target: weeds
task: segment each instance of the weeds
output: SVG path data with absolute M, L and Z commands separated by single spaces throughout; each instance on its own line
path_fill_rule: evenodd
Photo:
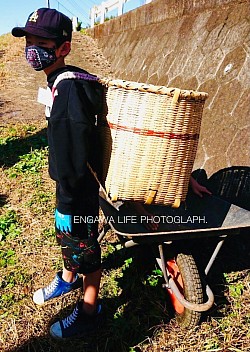
M 158 285 L 159 283 L 159 279 L 163 277 L 163 274 L 161 270 L 160 269 L 156 269 L 154 270 L 153 270 L 151 275 L 148 276 L 147 281 L 148 282 L 150 286 L 154 287 Z
M 236 300 L 240 298 L 241 294 L 242 295 L 245 288 L 242 282 L 240 281 L 239 283 L 238 280 L 237 273 L 231 273 L 231 275 L 224 273 L 224 277 L 228 286 L 229 291 L 229 295 L 231 298 Z
M 18 176 L 18 175 L 33 174 L 38 174 L 41 168 L 45 167 L 47 164 L 48 148 L 44 147 L 46 148 L 38 150 L 37 149 L 30 152 L 30 153 L 20 156 L 20 161 L 17 163 L 12 167 L 7 170 L 7 175 L 8 173 L 9 177 L 14 178 Z
M 12 265 L 16 264 L 15 251 L 12 249 L 8 249 L 7 251 L 3 250 L 0 250 L 0 268 L 4 268 L 10 265 Z
M 30 275 L 25 272 L 25 269 L 16 267 L 12 267 L 10 271 L 5 273 L 1 275 L 0 286 L 1 291 L 0 302 L 0 321 L 8 315 L 15 315 L 15 304 L 21 304 L 22 300 L 27 294 L 27 286 L 30 280 Z M 8 265 L 13 265 L 17 262 L 10 264 L 9 262 Z M 17 287 L 22 288 L 22 289 L 17 290 Z
M 8 238 L 10 240 L 14 239 L 15 238 L 19 235 L 21 231 L 19 227 L 18 226 L 18 222 L 16 212 L 13 210 L 8 210 L 6 214 L 1 216 L 0 217 L 0 241 L 2 241 Z
M 0 225 L 0 336 L 0 350 L 9 350 L 25 343 L 33 336 L 37 340 L 31 340 L 24 351 L 31 349 L 56 351 L 60 348 L 48 338 L 47 329 L 51 319 L 57 316 L 64 316 L 66 310 L 72 307 L 76 299 L 75 293 L 66 298 L 59 298 L 41 309 L 34 306 L 31 297 L 34 290 L 50 282 L 54 275 L 62 266 L 61 254 L 54 237 L 53 217 L 54 185 L 47 176 L 47 151 L 43 134 L 39 135 L 39 127 L 30 126 L 9 126 L 1 129 L 0 145 L 8 151 L 8 168 L 5 163 L 0 175 L 2 188 L 8 196 L 6 205 L 1 208 Z M 192 331 L 183 331 L 170 317 L 166 292 L 162 287 L 163 280 L 161 271 L 152 263 L 147 251 L 145 256 L 141 258 L 140 247 L 125 250 L 111 231 L 105 238 L 102 244 L 104 270 L 100 295 L 107 314 L 107 321 L 104 328 L 100 330 L 97 339 L 88 338 L 83 341 L 71 342 L 65 347 L 65 351 L 78 351 L 85 352 L 85 347 L 89 345 L 93 347 L 92 351 L 117 352 L 158 352 L 229 351 L 246 352 L 249 339 L 249 271 L 243 271 L 224 273 L 223 279 L 225 292 L 219 293 L 227 298 L 228 305 L 218 306 L 213 316 Z M 13 322 L 18 334 L 14 342 L 12 330 L 8 328 Z M 39 337 L 42 330 L 43 338 Z
M 52 239 L 50 238 L 54 238 L 55 233 L 53 232 L 55 232 L 54 228 L 45 228 L 43 232 L 42 231 L 42 236 L 45 238 Z

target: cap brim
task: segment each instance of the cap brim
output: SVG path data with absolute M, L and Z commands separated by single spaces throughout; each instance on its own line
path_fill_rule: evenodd
M 14 27 L 12 30 L 12 35 L 16 37 L 22 37 L 26 35 L 25 28 L 19 27 Z
M 43 28 L 28 26 L 30 27 L 14 27 L 12 30 L 12 35 L 16 37 L 22 37 L 27 35 L 28 34 L 29 34 L 45 38 L 50 39 L 57 39 L 57 36 L 44 30 Z

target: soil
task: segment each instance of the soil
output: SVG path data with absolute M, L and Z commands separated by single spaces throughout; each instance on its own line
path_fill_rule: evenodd
M 40 120 L 44 117 L 44 106 L 37 102 L 37 92 L 39 87 L 46 87 L 46 77 L 44 73 L 34 71 L 27 63 L 24 56 L 24 47 L 25 43 L 23 38 L 16 38 L 9 36 L 6 50 L 0 50 L 0 58 L 4 63 L 5 75 L 1 74 L 0 79 L 1 94 L 0 99 L 0 124 L 20 122 L 25 123 Z M 108 76 L 112 75 L 109 64 L 102 54 L 95 41 L 90 37 L 81 33 L 77 32 L 73 33 L 72 48 L 71 52 L 67 58 L 65 63 L 78 66 L 100 77 Z

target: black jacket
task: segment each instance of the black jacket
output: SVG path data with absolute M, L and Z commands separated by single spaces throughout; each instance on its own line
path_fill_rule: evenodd
M 58 95 L 55 96 L 48 123 L 49 163 L 49 173 L 51 178 L 57 182 L 57 207 L 60 213 L 72 215 L 77 213 L 81 213 L 82 204 L 92 195 L 98 195 L 98 184 L 87 167 L 88 161 L 95 170 L 97 166 L 99 154 L 96 127 L 96 115 L 101 112 L 102 106 L 102 86 L 97 82 L 83 80 L 65 79 L 57 84 L 57 89 Z M 48 86 L 51 88 L 57 76 L 64 71 L 87 72 L 72 66 L 68 66 L 54 72 L 48 76 Z

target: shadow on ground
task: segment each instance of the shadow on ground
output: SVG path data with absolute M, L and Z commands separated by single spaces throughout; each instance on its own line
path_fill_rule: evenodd
M 20 156 L 28 153 L 32 150 L 42 148 L 48 145 L 47 140 L 47 129 L 45 128 L 38 132 L 29 136 L 22 138 L 14 138 L 10 137 L 5 144 L 0 145 L 0 167 L 8 168 L 12 166 L 19 161 Z
M 35 149 L 39 149 L 43 148 L 48 145 L 47 140 L 47 129 L 45 128 L 38 132 L 29 136 L 23 137 L 24 138 L 9 137 L 4 144 L 0 144 L 0 167 L 4 167 L 6 169 L 11 167 L 19 161 L 21 156 L 26 154 Z M 4 206 L 7 202 L 8 197 L 4 194 L 0 194 L 0 207 Z
M 12 352 L 17 351 L 60 351 L 69 352 L 73 351 L 90 352 L 98 351 L 107 352 L 122 352 L 129 351 L 131 346 L 136 345 L 148 337 L 152 335 L 156 326 L 162 323 L 168 323 L 170 319 L 167 311 L 165 308 L 165 293 L 160 284 L 155 287 L 142 284 L 155 267 L 154 259 L 150 254 L 148 247 L 142 246 L 126 250 L 122 249 L 108 256 L 103 263 L 104 270 L 121 267 L 126 259 L 132 259 L 131 263 L 126 268 L 123 272 L 123 276 L 117 280 L 119 287 L 122 291 L 121 295 L 109 298 L 103 298 L 102 302 L 105 313 L 105 322 L 102 328 L 99 329 L 97 334 L 80 339 L 72 339 L 66 342 L 59 342 L 52 339 L 46 330 L 46 334 L 39 338 L 32 338 L 23 345 L 12 350 Z M 72 312 L 73 305 L 60 312 L 60 317 L 65 316 Z M 52 317 L 50 322 L 48 322 L 48 327 L 59 318 L 59 317 Z

